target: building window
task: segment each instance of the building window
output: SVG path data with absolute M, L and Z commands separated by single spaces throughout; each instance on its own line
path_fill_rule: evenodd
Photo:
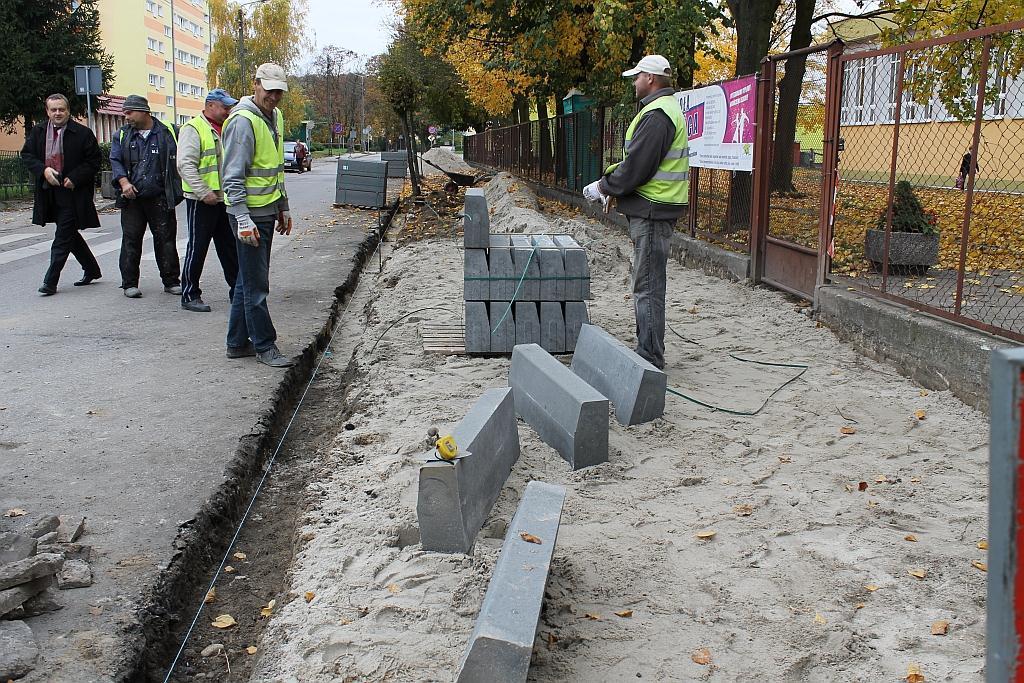
M 174 104 L 174 100 L 173 96 L 167 95 L 165 99 L 166 106 L 173 106 Z
M 159 80 L 159 76 L 151 73 L 148 77 L 150 86 L 154 87 L 158 87 Z
M 153 51 L 157 51 L 157 41 L 153 38 L 147 38 L 147 49 Z
M 165 87 L 166 83 L 165 77 L 160 75 L 159 80 L 159 86 L 162 90 Z
M 146 10 L 152 14 L 156 14 L 156 3 L 152 0 L 146 0 Z
M 170 37 L 172 36 L 172 28 L 169 26 L 164 26 L 164 30 L 165 36 Z
M 156 11 L 157 16 L 163 17 L 164 15 L 164 9 L 162 4 L 157 4 L 156 7 L 157 13 Z
M 164 53 L 165 51 L 165 45 L 163 41 L 159 41 L 158 44 L 160 53 Z
M 179 114 L 178 119 L 178 125 L 181 126 L 187 124 L 190 119 L 191 118 L 187 115 L 183 115 Z
M 190 91 L 190 87 L 187 83 L 177 82 L 177 88 L 178 92 L 184 95 L 188 95 Z
M 172 61 L 166 60 L 164 62 L 164 67 L 166 71 L 171 71 L 173 67 Z

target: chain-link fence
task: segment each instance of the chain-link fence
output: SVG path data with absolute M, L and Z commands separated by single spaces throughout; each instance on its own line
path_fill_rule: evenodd
M 6 200 L 31 196 L 32 192 L 32 182 L 31 177 L 18 152 L 8 151 L 0 151 L 0 200 Z
M 834 279 L 933 313 L 1024 341 L 1024 21 L 1012 25 L 885 49 L 848 49 L 842 60 L 842 85 L 839 103 L 841 149 L 831 272 Z

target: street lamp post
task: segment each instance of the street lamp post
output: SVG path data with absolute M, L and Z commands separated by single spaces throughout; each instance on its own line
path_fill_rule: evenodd
M 236 17 L 238 36 L 238 60 L 240 72 L 240 84 L 244 89 L 245 83 L 245 71 L 246 67 L 245 62 L 244 39 L 244 23 L 245 17 L 244 12 L 244 8 L 256 4 L 261 4 L 269 0 L 251 0 L 250 2 L 246 2 L 239 4 Z

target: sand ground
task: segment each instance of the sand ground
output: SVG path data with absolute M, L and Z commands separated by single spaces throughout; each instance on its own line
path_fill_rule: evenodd
M 456 423 L 484 389 L 507 385 L 508 359 L 431 355 L 423 353 L 418 322 L 461 319 L 461 241 L 430 239 L 385 248 L 382 273 L 366 275 L 340 326 L 329 361 L 340 369 L 351 415 L 339 419 L 335 441 L 317 452 L 288 595 L 281 599 L 259 645 L 255 681 L 451 681 L 465 648 L 507 525 L 528 480 L 564 484 L 567 497 L 535 646 L 530 681 L 900 681 L 916 663 L 929 681 L 982 681 L 986 574 L 971 562 L 985 562 L 988 436 L 986 418 L 946 392 L 926 392 L 888 366 L 864 358 L 816 324 L 799 302 L 774 291 L 721 280 L 669 263 L 669 386 L 706 403 L 750 413 L 801 369 L 755 365 L 729 356 L 810 366 L 754 416 L 731 415 L 670 395 L 664 418 L 628 429 L 611 420 L 609 463 L 574 473 L 524 422 L 519 425 L 522 454 L 471 555 L 424 553 L 416 542 L 416 474 L 428 426 Z M 506 175 L 488 185 L 493 230 L 570 233 L 588 245 L 594 282 L 590 319 L 629 344 L 634 321 L 628 283 L 632 247 L 623 235 L 588 219 L 541 214 L 532 194 Z M 440 307 L 407 317 L 383 334 L 398 317 L 423 307 Z M 947 635 L 931 635 L 935 621 L 949 622 Z

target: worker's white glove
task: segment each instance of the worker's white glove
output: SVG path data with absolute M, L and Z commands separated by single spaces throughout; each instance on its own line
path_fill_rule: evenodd
M 593 202 L 606 201 L 606 196 L 601 191 L 599 187 L 599 180 L 586 185 L 583 191 L 583 195 L 586 200 Z
M 242 214 L 236 217 L 237 227 L 237 236 L 238 240 L 247 245 L 254 247 L 259 247 L 259 235 L 257 227 L 249 214 Z

